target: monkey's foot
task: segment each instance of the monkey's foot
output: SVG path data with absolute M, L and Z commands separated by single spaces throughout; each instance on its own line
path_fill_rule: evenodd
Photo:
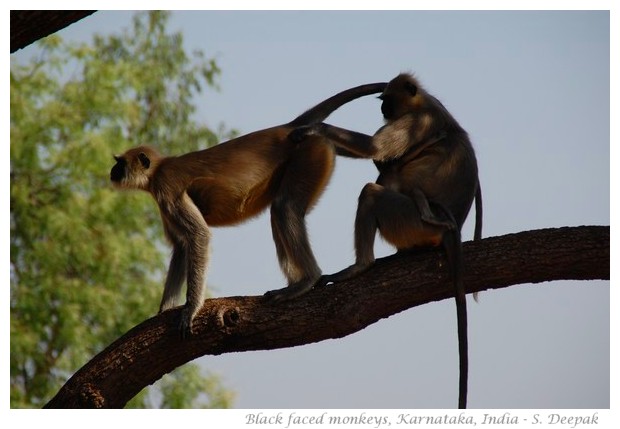
M 293 299 L 298 297 L 310 291 L 313 287 L 315 283 L 315 279 L 307 279 L 299 282 L 293 283 L 286 287 L 281 289 L 269 291 L 264 294 L 265 299 L 269 301 L 283 301 Z
M 320 277 L 315 286 L 317 287 L 321 287 L 325 286 L 330 283 L 336 283 L 353 278 L 358 276 L 370 268 L 372 264 L 365 264 L 357 263 L 336 273 L 328 275 L 324 275 Z

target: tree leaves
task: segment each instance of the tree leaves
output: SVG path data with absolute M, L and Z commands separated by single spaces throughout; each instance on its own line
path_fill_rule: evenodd
M 56 34 L 39 42 L 40 52 L 29 64 L 11 64 L 11 181 L 10 188 L 11 224 L 11 406 L 40 406 L 48 400 L 70 374 L 115 337 L 156 312 L 161 293 L 167 253 L 156 205 L 147 194 L 120 192 L 111 188 L 108 174 L 113 164 L 112 155 L 138 144 L 152 144 L 164 153 L 180 153 L 206 147 L 218 141 L 215 133 L 194 121 L 194 98 L 205 86 L 213 86 L 220 71 L 213 60 L 206 60 L 201 52 L 190 57 L 184 52 L 182 34 L 166 32 L 168 12 L 136 13 L 132 27 L 120 35 L 96 36 L 92 43 L 67 44 Z M 192 391 L 174 400 L 175 406 L 194 405 L 198 391 Z M 179 383 L 188 382 L 182 374 L 174 379 Z M 147 401 L 136 405 L 154 404 Z

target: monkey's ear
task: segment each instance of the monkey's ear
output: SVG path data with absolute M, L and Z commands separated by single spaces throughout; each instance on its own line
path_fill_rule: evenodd
M 121 160 L 121 157 L 116 155 L 113 155 L 114 160 L 117 162 Z
M 411 97 L 414 97 L 416 95 L 417 91 L 417 86 L 411 82 L 406 82 L 405 84 L 405 88 L 409 93 Z
M 143 152 L 140 152 L 138 156 L 138 158 L 145 169 L 148 169 L 150 166 L 150 160 L 147 155 Z

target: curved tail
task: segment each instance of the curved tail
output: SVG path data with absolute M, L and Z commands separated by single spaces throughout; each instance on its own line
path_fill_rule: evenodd
M 383 92 L 388 83 L 385 82 L 362 85 L 345 90 L 319 103 L 294 119 L 288 125 L 295 127 L 310 125 L 324 121 L 328 116 L 344 104 L 366 95 Z

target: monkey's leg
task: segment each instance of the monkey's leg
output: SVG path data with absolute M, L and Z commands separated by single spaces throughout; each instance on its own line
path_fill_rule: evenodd
M 305 223 L 305 216 L 319 198 L 333 173 L 335 153 L 332 145 L 319 136 L 312 136 L 297 145 L 289 159 L 271 208 L 271 220 L 273 236 L 279 261 L 283 272 L 287 278 L 289 284 L 286 288 L 267 292 L 266 296 L 271 299 L 290 299 L 301 295 L 310 290 L 321 275 L 321 271 L 312 252 Z
M 356 263 L 334 274 L 322 276 L 316 286 L 334 282 L 338 282 L 356 277 L 368 269 L 375 262 L 374 253 L 374 246 L 375 238 L 378 227 L 376 211 L 376 195 L 381 192 L 384 188 L 380 185 L 373 183 L 368 183 L 362 190 L 359 196 L 355 222 L 354 235 L 354 243 L 356 254 Z
M 445 228 L 427 224 L 422 221 L 420 211 L 415 200 L 404 194 L 389 189 L 375 183 L 365 185 L 360 195 L 355 223 L 355 240 L 356 260 L 355 264 L 335 274 L 322 276 L 318 284 L 322 285 L 332 282 L 337 282 L 352 278 L 367 270 L 374 262 L 374 253 L 373 248 L 377 229 L 385 239 L 399 250 L 409 249 L 421 246 L 437 246 L 441 244 L 442 234 Z

